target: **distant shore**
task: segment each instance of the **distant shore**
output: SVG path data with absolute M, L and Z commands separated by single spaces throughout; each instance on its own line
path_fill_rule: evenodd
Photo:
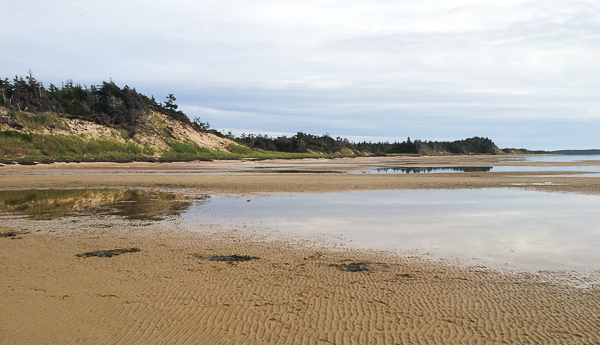
M 182 162 L 166 164 L 137 162 L 126 164 L 98 162 L 92 163 L 60 163 L 30 166 L 15 165 L 0 167 L 0 187 L 5 188 L 102 188 L 106 187 L 181 188 L 201 189 L 207 192 L 240 194 L 257 193 L 320 193 L 344 191 L 422 189 L 505 188 L 520 188 L 547 191 L 593 194 L 600 194 L 600 177 L 581 177 L 579 173 L 566 171 L 537 172 L 533 171 L 521 172 L 434 173 L 422 174 L 348 174 L 375 167 L 420 166 L 577 166 L 581 167 L 599 165 L 593 162 L 550 163 L 546 162 L 524 162 L 509 159 L 523 156 L 423 156 L 419 157 L 369 157 L 330 159 L 279 160 L 254 161 L 250 160 L 201 162 Z M 299 171 L 295 174 L 278 174 L 272 167 L 292 168 Z M 319 171 L 341 172 L 339 174 L 313 173 Z

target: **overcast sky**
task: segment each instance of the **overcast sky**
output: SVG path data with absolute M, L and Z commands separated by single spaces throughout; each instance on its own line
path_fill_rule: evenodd
M 344 137 L 354 141 L 406 140 L 454 140 L 474 136 L 490 137 L 501 147 L 525 147 L 531 149 L 600 148 L 600 1 L 554 0 L 515 1 L 460 0 L 388 1 L 364 0 L 320 1 L 221 0 L 217 1 L 65 1 L 0 0 L 0 78 L 27 74 L 29 70 L 46 85 L 68 81 L 90 85 L 112 78 L 119 86 L 127 85 L 163 101 L 167 93 L 174 93 L 182 110 L 192 118 L 198 116 L 220 130 L 244 133 L 293 134 L 298 131 Z

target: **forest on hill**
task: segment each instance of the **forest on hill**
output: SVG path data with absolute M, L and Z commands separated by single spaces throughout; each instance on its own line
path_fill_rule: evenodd
M 338 152 L 345 149 L 360 152 L 365 152 L 373 155 L 402 154 L 496 154 L 499 150 L 491 139 L 477 137 L 449 142 L 443 141 L 423 141 L 419 140 L 411 141 L 410 137 L 406 141 L 392 143 L 386 142 L 365 142 L 353 143 L 343 138 L 333 138 L 327 134 L 320 136 L 299 132 L 295 135 L 290 137 L 284 136 L 273 138 L 266 135 L 243 134 L 238 137 L 230 135 L 228 137 L 250 148 L 272 151 L 289 152 L 305 152 L 309 151 L 322 152 Z
M 148 97 L 127 86 L 120 88 L 111 80 L 98 85 L 83 86 L 68 79 L 60 88 L 51 83 L 47 89 L 42 83 L 36 80 L 30 72 L 25 78 L 16 76 L 11 81 L 7 78 L 0 78 L 0 105 L 5 107 L 12 111 L 37 113 L 52 112 L 66 117 L 84 119 L 101 125 L 122 127 L 134 132 L 145 120 L 149 110 L 158 111 L 180 121 L 191 124 L 190 119 L 175 105 L 176 97 L 170 93 L 164 103 L 157 102 L 153 96 Z M 209 124 L 197 121 L 198 130 L 207 129 Z
M 192 120 L 178 109 L 175 96 L 169 93 L 164 102 L 159 102 L 152 96 L 148 97 L 127 86 L 119 87 L 112 80 L 89 86 L 77 84 L 70 80 L 59 86 L 51 84 L 47 87 L 33 77 L 31 71 L 26 77 L 0 78 L 0 106 L 5 110 L 0 119 L 0 125 L 4 125 L 0 131 L 0 140 L 5 149 L 0 154 L 5 158 L 39 157 L 68 155 L 81 157 L 102 156 L 102 147 L 107 147 L 105 142 L 92 152 L 60 148 L 67 140 L 57 141 L 57 135 L 52 135 L 52 130 L 61 119 L 75 119 L 126 132 L 125 144 L 128 149 L 113 149 L 112 157 L 121 153 L 129 158 L 163 155 L 188 159 L 201 158 L 281 157 L 382 155 L 395 154 L 493 154 L 502 153 L 491 139 L 478 137 L 453 141 L 425 141 L 408 139 L 401 142 L 363 142 L 355 143 L 340 137 L 334 138 L 327 134 L 321 136 L 299 132 L 292 136 L 280 136 L 275 138 L 259 134 L 240 135 L 224 134 L 210 127 L 209 123 L 196 118 Z M 226 154 L 218 154 L 214 149 L 208 151 L 199 143 L 191 142 L 187 136 L 174 136 L 172 125 L 159 127 L 149 118 L 152 113 L 158 114 L 189 128 L 198 133 L 210 134 L 222 138 L 221 148 Z M 168 146 L 163 150 L 148 149 L 139 137 L 152 129 Z M 20 148 L 31 144 L 37 140 L 39 146 L 41 142 L 56 142 L 57 150 L 50 152 L 39 148 L 27 150 Z M 46 133 L 32 133 L 32 122 L 48 126 Z M 19 149 L 11 150 L 11 146 L 20 145 Z M 85 139 L 77 138 L 80 145 Z

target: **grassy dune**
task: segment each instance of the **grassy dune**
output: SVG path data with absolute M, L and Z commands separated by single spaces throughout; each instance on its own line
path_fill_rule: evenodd
M 76 160 L 97 159 L 102 160 L 131 159 L 154 156 L 155 152 L 152 148 L 138 144 L 132 140 L 123 142 L 112 138 L 103 139 L 85 138 L 70 135 L 54 134 L 26 133 L 15 131 L 0 131 L 0 156 L 13 160 L 27 159 L 32 160 L 46 159 L 55 160 Z M 327 155 L 319 153 L 293 153 L 253 150 L 237 144 L 230 144 L 229 148 L 231 152 L 214 150 L 199 146 L 195 143 L 172 141 L 169 149 L 161 153 L 161 157 L 169 159 L 228 159 L 251 158 L 310 158 L 355 156 L 351 151 Z

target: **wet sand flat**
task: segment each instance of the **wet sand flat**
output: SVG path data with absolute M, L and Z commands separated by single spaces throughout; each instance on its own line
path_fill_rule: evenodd
M 324 249 L 309 243 L 264 242 L 258 236 L 244 235 L 235 231 L 196 233 L 153 225 L 100 227 L 96 222 L 74 225 L 53 221 L 50 225 L 69 230 L 50 233 L 31 227 L 17 239 L 0 238 L 0 295 L 0 338 L 3 344 L 261 344 L 367 344 L 536 343 L 600 343 L 599 290 L 570 288 L 532 274 L 508 274 L 480 267 L 462 268 L 453 263 L 433 262 L 407 256 L 397 257 L 382 253 Z M 134 247 L 140 250 L 109 257 L 83 257 L 76 255 L 96 250 Z M 234 255 L 256 257 L 260 259 L 232 263 L 207 260 L 212 255 Z
M 443 157 L 390 157 L 376 158 L 293 160 L 185 163 L 162 164 L 158 163 L 79 163 L 26 166 L 15 165 L 0 167 L 0 188 L 96 188 L 111 187 L 192 188 L 208 193 L 248 194 L 253 193 L 321 193 L 345 191 L 429 189 L 498 188 L 516 188 L 590 194 L 600 194 L 600 177 L 581 177 L 579 172 L 565 171 L 541 172 L 537 171 L 409 174 L 345 174 L 379 167 L 394 166 L 401 164 L 415 166 L 507 166 L 588 166 L 597 167 L 600 162 L 576 162 L 560 163 L 511 161 L 501 157 L 491 156 L 471 156 Z M 317 173 L 279 174 L 267 171 L 275 168 L 292 168 L 302 171 L 336 171 L 340 174 Z
M 88 218 L 67 218 L 33 222 L 12 217 L 0 218 L 0 263 L 0 344 L 407 344 L 498 343 L 549 344 L 600 344 L 600 292 L 597 285 L 578 289 L 554 280 L 553 275 L 499 271 L 484 267 L 465 267 L 456 262 L 431 261 L 415 256 L 324 247 L 310 238 L 303 241 L 266 240 L 259 231 L 198 224 L 193 232 L 175 222 L 126 221 L 113 215 Z M 193 194 L 226 194 L 317 193 L 376 190 L 486 188 L 521 188 L 557 192 L 600 194 L 600 177 L 569 177 L 563 172 L 542 173 L 536 172 L 385 175 L 354 174 L 280 174 L 253 170 L 279 167 L 299 169 L 351 171 L 401 163 L 432 165 L 522 164 L 501 162 L 497 157 L 416 157 L 297 161 L 140 164 L 90 163 L 0 167 L 0 189 L 135 187 L 183 189 Z M 237 262 L 211 261 L 210 256 L 253 256 L 261 259 Z M 110 257 L 86 256 L 99 250 L 119 254 Z

